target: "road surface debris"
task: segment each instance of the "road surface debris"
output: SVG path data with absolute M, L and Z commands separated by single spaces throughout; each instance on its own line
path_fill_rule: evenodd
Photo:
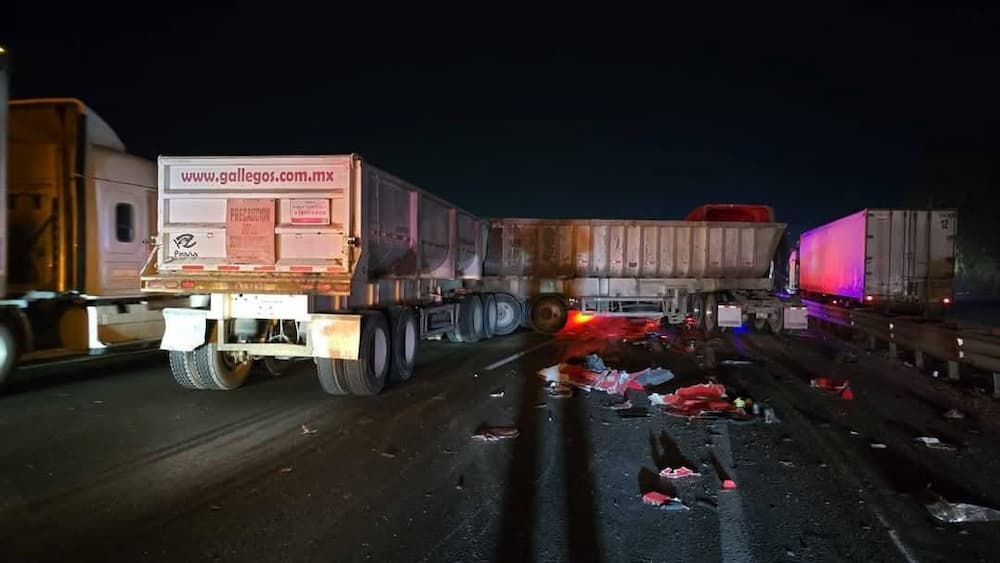
M 513 427 L 497 426 L 486 426 L 485 425 L 477 429 L 472 438 L 488 441 L 495 441 L 508 438 L 515 438 L 519 436 L 519 430 Z
M 317 431 L 318 430 L 309 428 L 305 423 L 300 426 L 301 430 L 301 434 L 304 435 L 308 435 L 317 433 Z

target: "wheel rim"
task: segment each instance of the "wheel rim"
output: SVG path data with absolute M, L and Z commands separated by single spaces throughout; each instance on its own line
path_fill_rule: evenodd
M 514 310 L 511 304 L 506 302 L 498 302 L 496 305 L 496 324 L 499 326 L 506 326 L 512 323 L 515 317 L 514 314 Z
M 407 321 L 404 336 L 404 360 L 408 365 L 413 363 L 417 346 L 417 333 L 415 320 L 411 319 L 408 323 Z
M 379 377 L 383 374 L 387 364 L 388 352 L 388 340 L 384 330 L 376 330 L 373 339 L 373 365 L 375 374 Z
M 536 329 L 545 332 L 558 332 L 562 327 L 565 322 L 566 310 L 561 301 L 549 297 L 538 302 L 533 306 L 532 323 Z

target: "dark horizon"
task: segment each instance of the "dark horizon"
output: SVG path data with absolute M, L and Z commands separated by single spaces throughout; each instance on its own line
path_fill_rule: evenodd
M 399 22 L 347 11 L 269 10 L 232 6 L 196 8 L 179 5 L 157 17 L 122 26 L 115 12 L 66 10 L 0 34 L 11 53 L 14 97 L 66 96 L 81 98 L 112 125 L 132 152 L 152 159 L 161 154 L 276 154 L 356 152 L 380 166 L 479 215 L 679 219 L 698 204 L 731 202 L 771 204 L 793 234 L 865 207 L 901 207 L 937 181 L 926 171 L 940 168 L 958 146 L 997 154 L 990 135 L 1000 120 L 994 101 L 1000 92 L 989 63 L 996 51 L 995 10 L 884 10 L 729 14 L 712 20 L 678 12 L 584 22 L 569 18 L 508 21 L 500 16 L 481 19 L 478 27 L 451 14 L 429 22 L 402 14 Z

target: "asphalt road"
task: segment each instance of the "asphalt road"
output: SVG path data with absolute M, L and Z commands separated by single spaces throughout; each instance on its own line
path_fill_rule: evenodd
M 991 561 L 999 523 L 948 525 L 933 520 L 921 500 L 930 488 L 952 500 L 1000 507 L 1000 489 L 993 481 L 999 459 L 992 403 L 879 356 L 860 353 L 856 364 L 832 361 L 842 345 L 818 339 L 729 334 L 713 344 L 719 358 L 754 358 L 753 364 L 704 369 L 702 353 L 661 346 L 635 346 L 594 333 L 555 340 L 525 333 L 473 345 L 429 342 L 421 349 L 416 377 L 373 398 L 327 397 L 305 363 L 282 378 L 258 377 L 235 392 L 191 392 L 174 386 L 162 355 L 133 356 L 118 364 L 84 364 L 65 372 L 15 382 L 0 400 L 0 547 L 3 561 L 696 561 Z M 609 365 L 634 370 L 661 364 L 677 375 L 659 391 L 718 378 L 732 396 L 751 397 L 774 408 L 780 421 L 772 424 L 672 417 L 649 405 L 644 391 L 631 391 L 628 398 L 651 416 L 624 418 L 608 407 L 613 398 L 595 391 L 560 400 L 547 395 L 535 372 L 566 357 L 598 350 Z M 808 380 L 818 375 L 850 379 L 855 398 L 851 402 L 809 387 Z M 517 426 L 520 436 L 490 443 L 470 438 L 480 424 Z M 640 495 L 653 490 L 679 497 L 687 509 L 671 511 L 644 505 Z M 929 451 L 911 441 L 916 434 L 933 434 L 959 447 L 956 451 Z M 659 469 L 681 464 L 701 474 L 674 482 L 658 478 Z M 957 405 L 970 413 L 961 421 L 946 421 L 940 413 Z M 720 490 L 724 478 L 735 480 L 736 490 Z

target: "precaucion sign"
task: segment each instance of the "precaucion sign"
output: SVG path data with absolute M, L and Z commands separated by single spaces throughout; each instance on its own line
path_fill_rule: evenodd
M 290 212 L 291 224 L 296 225 L 302 224 L 309 225 L 328 225 L 330 222 L 330 202 L 326 199 L 293 199 L 290 203 Z
M 275 260 L 275 201 L 268 199 L 227 199 L 226 243 L 227 261 L 232 264 L 273 264 Z

